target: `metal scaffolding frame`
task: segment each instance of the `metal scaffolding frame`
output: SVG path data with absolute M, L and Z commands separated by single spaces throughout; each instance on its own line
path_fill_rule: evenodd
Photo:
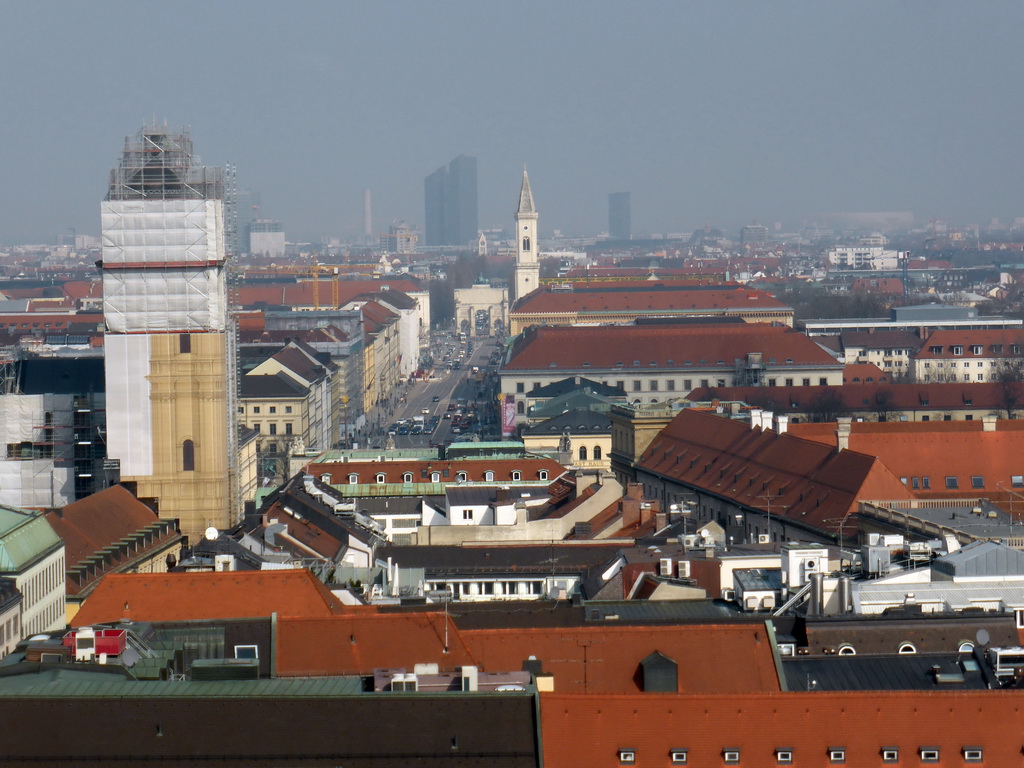
M 107 200 L 169 200 L 192 199 L 223 199 L 225 188 L 224 168 L 200 166 L 199 158 L 194 155 L 190 134 L 184 130 L 173 132 L 165 126 L 145 126 L 133 137 L 126 137 L 119 166 L 110 172 Z

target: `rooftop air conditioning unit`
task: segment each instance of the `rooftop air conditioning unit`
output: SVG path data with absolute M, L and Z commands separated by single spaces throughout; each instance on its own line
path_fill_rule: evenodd
M 659 575 L 665 577 L 671 577 L 673 574 L 673 562 L 671 558 L 661 558 L 660 560 Z
M 689 578 L 691 575 L 691 561 L 681 560 L 677 562 L 678 572 L 678 576 L 681 578 Z
M 758 544 L 766 544 L 770 543 L 770 534 L 758 534 Z

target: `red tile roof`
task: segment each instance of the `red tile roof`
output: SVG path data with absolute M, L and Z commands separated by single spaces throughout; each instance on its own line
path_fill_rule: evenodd
M 870 455 L 852 450 L 839 451 L 811 440 L 801 439 L 791 427 L 789 433 L 780 435 L 771 430 L 753 429 L 745 422 L 731 420 L 706 412 L 688 409 L 681 412 L 651 443 L 637 463 L 638 469 L 659 475 L 672 481 L 717 495 L 749 509 L 767 510 L 766 497 L 771 497 L 772 514 L 798 525 L 835 535 L 849 514 L 857 511 L 859 500 L 912 498 L 912 494 L 882 462 Z
M 976 497 L 980 495 L 1006 499 L 1007 493 L 996 486 L 997 481 L 1010 488 L 1012 475 L 1024 475 L 1024 420 L 999 420 L 995 431 L 985 432 L 981 420 L 960 421 L 900 422 L 855 422 L 851 424 L 850 449 L 860 453 L 877 457 L 898 477 L 930 477 L 930 491 L 921 490 L 917 495 L 928 497 Z M 795 435 L 830 446 L 836 445 L 836 423 L 811 424 L 793 424 L 789 430 Z M 958 477 L 957 489 L 946 489 L 945 477 Z M 972 487 L 971 477 L 981 478 L 981 488 Z
M 65 506 L 62 510 L 48 512 L 45 517 L 65 544 L 67 566 L 75 565 L 104 547 L 159 520 L 155 513 L 122 486 L 113 486 Z
M 131 619 L 137 621 L 164 621 L 267 617 L 276 612 L 281 617 L 330 616 L 343 613 L 345 608 L 320 581 L 305 570 L 271 570 L 267 571 L 139 574 L 114 574 L 106 576 L 87 599 L 72 622 L 76 626 L 117 621 L 125 616 L 127 604 Z
M 1019 735 L 1024 696 L 1021 691 L 891 692 L 822 692 L 727 695 L 652 694 L 620 696 L 590 696 L 562 693 L 556 676 L 554 693 L 540 694 L 544 765 L 548 768 L 619 768 L 619 749 L 635 749 L 637 766 L 669 766 L 671 750 L 687 750 L 687 766 L 722 766 L 724 749 L 740 750 L 740 765 L 761 768 L 778 765 L 775 749 L 793 750 L 793 766 L 823 766 L 829 764 L 829 748 L 844 748 L 846 766 L 879 766 L 883 747 L 899 750 L 899 765 L 919 766 L 921 747 L 938 749 L 940 757 L 935 766 L 963 766 L 965 747 L 982 747 L 985 766 L 1020 766 L 1023 740 Z
M 679 690 L 690 693 L 749 693 L 779 690 L 779 682 L 767 633 L 763 624 L 709 624 L 635 627 L 615 625 L 607 621 L 599 625 L 580 627 L 524 628 L 492 630 L 462 630 L 462 637 L 474 659 L 486 671 L 520 669 L 524 660 L 534 655 L 542 664 L 544 672 L 553 674 L 556 692 L 623 694 L 641 691 L 640 662 L 656 650 L 677 662 Z
M 876 364 L 866 363 L 852 363 L 844 366 L 843 375 L 844 384 L 848 382 L 853 383 L 876 383 L 886 383 L 890 380 L 888 375 L 880 368 Z
M 745 359 L 749 352 L 761 352 L 767 365 L 784 365 L 788 359 L 796 365 L 836 366 L 836 359 L 808 337 L 787 327 L 755 323 L 737 323 L 716 326 L 674 324 L 606 326 L 545 326 L 528 329 L 516 343 L 510 360 L 502 370 L 580 370 L 587 362 L 591 368 L 614 369 L 622 362 L 622 372 L 667 368 L 672 370 L 688 367 L 724 366 L 732 369 L 737 359 Z
M 936 359 L 969 360 L 973 358 L 1019 358 L 1022 354 L 1011 349 L 1015 345 L 1024 350 L 1024 329 L 1018 328 L 1003 329 L 943 330 L 934 331 L 922 344 L 914 359 Z M 959 346 L 963 348 L 962 354 L 954 355 L 951 350 L 953 346 Z M 976 345 L 982 345 L 981 354 L 974 354 L 971 348 Z M 992 345 L 1001 345 L 1003 349 L 999 352 L 993 352 Z M 942 349 L 938 352 L 931 351 L 935 347 Z
M 263 304 L 274 306 L 313 307 L 318 303 L 323 309 L 332 305 L 333 287 L 331 280 L 320 280 L 319 285 L 314 281 L 262 284 L 244 284 L 238 288 L 239 303 L 245 307 Z M 339 306 L 343 306 L 362 294 L 379 292 L 383 285 L 388 285 L 390 290 L 404 292 L 416 292 L 422 290 L 417 284 L 409 280 L 384 281 L 376 280 L 337 280 L 338 290 Z
M 437 663 L 442 670 L 475 663 L 450 617 L 438 612 L 408 613 L 378 613 L 371 607 L 357 607 L 348 611 L 346 615 L 329 618 L 282 618 L 278 620 L 277 639 L 277 673 L 283 677 L 295 677 L 368 674 L 377 668 L 404 668 L 411 672 L 417 663 Z M 521 658 L 512 668 L 503 671 L 519 670 L 522 666 Z
M 783 313 L 793 311 L 768 293 L 738 285 L 724 286 L 694 286 L 692 282 L 680 284 L 673 282 L 646 282 L 624 284 L 606 283 L 575 285 L 572 291 L 537 290 L 522 300 L 511 314 L 613 312 L 636 314 L 671 311 L 676 312 L 701 312 L 742 313 L 754 310 L 760 311 L 773 310 Z

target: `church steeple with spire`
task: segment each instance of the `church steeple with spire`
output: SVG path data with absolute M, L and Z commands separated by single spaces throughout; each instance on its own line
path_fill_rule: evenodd
M 527 294 L 539 287 L 539 270 L 537 232 L 538 213 L 535 207 L 527 172 L 524 166 L 523 177 L 518 208 L 515 215 L 516 252 L 514 272 L 514 292 L 513 301 L 517 302 Z

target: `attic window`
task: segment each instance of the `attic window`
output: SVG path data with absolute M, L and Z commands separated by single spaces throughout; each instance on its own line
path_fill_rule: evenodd
M 899 763 L 899 752 L 898 748 L 892 747 L 886 747 L 881 750 L 881 758 L 883 763 Z
M 963 747 L 963 756 L 964 762 L 973 763 L 979 763 L 983 761 L 983 750 L 979 747 Z
M 740 764 L 740 750 L 736 749 L 726 749 L 722 751 L 724 764 Z
M 636 763 L 636 751 L 632 749 L 620 749 L 618 752 L 619 763 L 625 765 L 631 765 Z
M 460 471 L 456 473 L 456 480 L 459 482 L 465 482 L 468 477 L 467 473 L 464 471 Z
M 633 363 L 634 366 L 638 366 L 640 365 L 640 361 L 638 360 L 634 360 Z
M 1019 488 L 1024 487 L 1024 475 L 1015 475 L 1011 477 L 1011 483 L 1012 487 Z
M 511 479 L 514 481 L 521 481 L 522 477 L 521 471 L 517 470 L 513 470 L 511 474 Z
M 323 473 L 320 478 L 321 482 L 327 484 L 331 484 L 332 477 L 330 473 Z
M 489 470 L 484 473 L 484 480 L 487 482 L 493 482 L 495 477 L 494 472 L 495 471 Z
M 930 763 L 938 763 L 941 751 L 937 748 L 928 748 L 922 747 L 919 751 L 921 762 Z
M 845 748 L 828 748 L 829 761 L 833 764 L 840 764 L 846 762 L 846 752 Z
M 794 362 L 792 358 L 787 358 L 786 360 L 786 364 L 793 364 Z
M 386 477 L 384 473 L 377 473 L 375 477 L 376 484 L 384 484 L 386 481 Z
M 349 484 L 353 485 L 358 484 L 358 475 L 354 473 L 348 474 L 348 480 Z
M 790 749 L 776 749 L 775 754 L 777 764 L 784 765 L 792 764 L 793 758 L 793 751 Z
M 585 361 L 582 363 L 582 367 L 586 368 L 590 368 L 592 363 Z
M 686 749 L 672 749 L 669 754 L 671 765 L 686 765 L 688 753 Z
M 945 485 L 946 489 L 954 490 L 958 488 L 958 478 L 954 476 L 945 476 Z
M 620 368 L 623 367 L 624 363 L 621 361 L 617 361 L 615 366 Z
M 549 368 L 557 368 L 557 364 L 556 362 L 552 362 L 549 364 Z
M 403 475 L 403 483 L 413 483 L 413 472 L 404 472 Z
M 440 472 L 432 472 L 430 475 L 430 480 L 432 483 L 436 483 L 440 482 Z
M 546 470 L 540 470 L 538 474 L 539 479 L 542 480 L 548 480 L 548 471 Z
M 235 645 L 234 649 L 235 659 L 258 659 L 258 645 Z
M 657 362 L 652 360 L 649 364 L 650 366 L 651 367 L 655 367 L 657 366 Z
M 844 644 L 840 646 L 838 652 L 838 656 L 847 655 L 849 656 L 856 655 L 856 651 L 855 647 L 849 644 Z
M 984 489 L 985 485 L 984 476 L 971 476 L 971 487 L 975 489 Z
M 898 654 L 903 655 L 912 655 L 917 653 L 917 649 L 912 643 L 908 642 L 904 642 L 899 646 L 898 650 Z

